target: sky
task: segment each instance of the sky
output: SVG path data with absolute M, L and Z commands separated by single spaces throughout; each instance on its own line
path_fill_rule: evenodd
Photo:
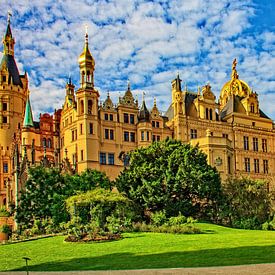
M 218 99 L 222 86 L 230 79 L 232 62 L 235 57 L 238 61 L 237 70 L 240 78 L 259 94 L 260 108 L 275 121 L 275 0 L 169 0 L 149 1 L 113 0 L 0 0 L 0 35 L 3 35 L 6 29 L 8 11 L 12 12 L 11 23 L 13 35 L 16 41 L 15 48 L 16 61 L 21 74 L 28 72 L 32 107 L 36 120 L 40 113 L 51 112 L 62 107 L 65 95 L 65 85 L 70 75 L 77 89 L 79 85 L 79 75 L 78 58 L 84 46 L 85 24 L 88 28 L 90 50 L 95 60 L 95 86 L 100 92 L 100 100 L 104 102 L 108 90 L 114 103 L 118 103 L 118 97 L 123 95 L 127 87 L 127 81 L 130 81 L 133 94 L 139 98 L 139 104 L 144 91 L 147 107 L 152 107 L 155 96 L 159 110 L 166 111 L 171 101 L 171 82 L 178 72 L 183 84 L 190 91 L 196 92 L 198 88 L 210 83 L 212 90 Z

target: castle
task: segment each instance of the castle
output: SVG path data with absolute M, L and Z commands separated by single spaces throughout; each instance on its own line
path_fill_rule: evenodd
M 182 89 L 179 74 L 172 82 L 172 103 L 165 114 L 160 113 L 155 99 L 153 109 L 149 111 L 143 98 L 140 106 L 133 96 L 129 82 L 124 95 L 118 99 L 118 103 L 114 104 L 108 94 L 103 104 L 99 104 L 99 93 L 94 86 L 94 78 L 95 62 L 88 45 L 88 34 L 86 33 L 83 51 L 79 57 L 79 66 L 80 86 L 76 91 L 74 84 L 69 80 L 66 86 L 65 99 L 62 109 L 55 111 L 53 115 L 47 114 L 40 115 L 39 122 L 33 120 L 31 105 L 29 97 L 28 80 L 27 74 L 20 75 L 14 58 L 14 50 L 15 40 L 11 32 L 10 20 L 8 20 L 6 32 L 3 38 L 3 55 L 0 68 L 0 206 L 14 202 L 17 203 L 19 190 L 23 188 L 27 175 L 28 168 L 33 165 L 56 166 L 70 173 L 80 172 L 88 168 L 93 168 L 105 172 L 111 179 L 115 179 L 123 168 L 128 165 L 129 159 L 127 153 L 136 148 L 149 145 L 153 142 L 170 138 L 176 139 L 199 146 L 206 154 L 210 165 L 215 166 L 220 173 L 222 180 L 232 175 L 241 175 L 259 179 L 268 179 L 272 188 L 275 164 L 275 130 L 273 122 L 259 107 L 258 95 L 244 81 L 240 80 L 236 69 L 237 61 L 233 61 L 231 79 L 222 87 L 218 103 L 209 83 L 194 93 L 186 89 Z

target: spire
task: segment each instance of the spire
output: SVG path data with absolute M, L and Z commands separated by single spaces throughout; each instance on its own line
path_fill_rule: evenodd
M 232 65 L 232 69 L 231 78 L 232 80 L 237 79 L 238 79 L 239 76 L 238 76 L 236 68 L 237 62 L 236 57 L 233 61 Z
M 183 80 L 180 79 L 179 72 L 177 72 L 176 85 L 177 90 L 180 91 L 181 91 L 181 81 Z
M 147 108 L 145 103 L 144 96 L 145 93 L 143 91 L 142 98 L 142 105 L 139 112 L 138 117 L 140 122 L 149 122 L 150 120 L 150 114 Z
M 84 27 L 86 28 L 85 33 L 85 41 L 84 48 L 80 56 L 79 57 L 79 64 L 80 72 L 81 86 L 85 88 L 88 86 L 93 87 L 94 83 L 94 72 L 95 62 L 90 52 L 88 42 L 88 34 L 87 25 Z
M 4 36 L 2 42 L 3 42 L 4 54 L 5 55 L 10 55 L 14 56 L 14 46 L 15 42 L 12 36 L 11 28 L 10 23 L 11 12 L 8 12 L 7 26 L 5 35 Z
M 33 118 L 31 107 L 30 101 L 29 99 L 29 95 L 28 95 L 26 103 L 25 114 L 24 118 L 23 127 L 34 127 Z

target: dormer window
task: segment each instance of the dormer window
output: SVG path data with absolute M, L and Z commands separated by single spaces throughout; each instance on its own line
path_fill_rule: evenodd
M 5 83 L 6 83 L 6 76 L 2 76 L 2 82 Z

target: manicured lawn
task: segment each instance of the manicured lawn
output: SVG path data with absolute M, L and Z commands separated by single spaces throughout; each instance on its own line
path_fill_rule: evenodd
M 265 263 L 270 263 L 275 262 L 275 232 L 267 231 L 254 231 L 233 229 L 207 224 L 199 224 L 198 226 L 204 230 L 205 234 L 191 235 L 182 235 L 155 233 L 130 233 L 124 234 L 124 239 L 112 242 L 83 244 L 79 243 L 65 243 L 62 236 L 15 244 L 4 245 L 0 246 L 0 253 L 1 257 L 0 266 L 0 271 L 15 270 L 25 270 L 25 264 L 21 257 L 27 257 L 31 258 L 30 265 L 30 271 L 54 271 L 77 270 L 99 270 L 122 269 L 159 268 L 194 267 L 234 265 Z

